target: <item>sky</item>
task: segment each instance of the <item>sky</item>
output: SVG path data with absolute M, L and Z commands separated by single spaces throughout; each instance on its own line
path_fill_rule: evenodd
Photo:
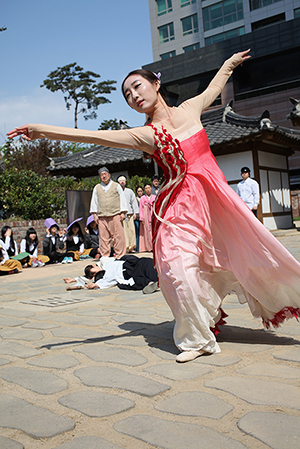
M 0 0 L 0 28 L 7 26 L 7 30 L 0 33 L 0 146 L 5 142 L 7 132 L 15 127 L 28 123 L 45 123 L 51 125 L 74 127 L 73 109 L 68 111 L 65 106 L 63 95 L 60 91 L 53 93 L 40 86 L 50 73 L 57 68 L 75 62 L 86 70 L 90 70 L 102 76 L 98 81 L 113 80 L 117 81 L 116 90 L 107 96 L 112 103 L 98 106 L 98 119 L 85 121 L 80 115 L 78 128 L 97 130 L 99 125 L 103 120 L 116 119 L 128 122 L 129 126 L 141 126 L 145 118 L 128 107 L 120 91 L 121 82 L 128 72 L 153 61 L 152 52 L 148 0 Z

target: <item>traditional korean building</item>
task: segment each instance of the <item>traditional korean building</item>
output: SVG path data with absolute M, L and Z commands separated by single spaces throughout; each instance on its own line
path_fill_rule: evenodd
M 241 179 L 240 172 L 241 166 L 248 166 L 251 170 L 251 175 L 260 185 L 261 201 L 258 211 L 258 217 L 268 229 L 289 228 L 293 226 L 288 159 L 296 150 L 300 151 L 300 131 L 279 126 L 271 122 L 268 111 L 264 111 L 260 117 L 247 117 L 234 112 L 231 102 L 226 106 L 208 111 L 203 114 L 201 119 L 207 133 L 213 153 L 229 184 L 234 190 Z M 113 175 L 124 173 L 131 177 L 135 174 L 152 176 L 154 172 L 153 161 L 143 160 L 143 153 L 137 150 L 120 149 L 96 146 L 81 152 L 52 160 L 48 171 L 54 176 L 71 175 L 77 178 L 96 176 L 99 166 L 107 166 Z

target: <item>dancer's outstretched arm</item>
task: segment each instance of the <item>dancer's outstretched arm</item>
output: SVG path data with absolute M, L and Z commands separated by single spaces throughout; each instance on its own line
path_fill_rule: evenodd
M 154 141 L 153 132 L 151 128 L 147 126 L 120 130 L 107 130 L 93 131 L 40 124 L 28 124 L 15 128 L 7 134 L 10 139 L 19 136 L 28 141 L 41 138 L 46 138 L 54 140 L 63 140 L 77 142 L 89 143 L 112 147 L 138 149 L 152 154 L 154 150 Z
M 202 111 L 209 107 L 215 100 L 222 91 L 225 85 L 229 78 L 232 74 L 234 69 L 239 65 L 244 64 L 242 63 L 252 57 L 249 55 L 250 49 L 237 53 L 224 62 L 222 66 L 205 90 L 201 94 L 186 101 L 185 103 L 197 109 L 197 113 L 201 115 Z

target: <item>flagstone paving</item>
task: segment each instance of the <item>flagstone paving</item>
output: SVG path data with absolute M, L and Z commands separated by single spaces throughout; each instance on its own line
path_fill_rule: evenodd
M 300 324 L 293 318 L 277 330 L 264 330 L 259 320 L 253 318 L 247 306 L 238 303 L 236 295 L 232 293 L 225 298 L 224 309 L 229 316 L 218 337 L 222 353 L 201 357 L 189 363 L 179 364 L 175 361 L 178 350 L 174 345 L 172 337 L 174 323 L 172 315 L 160 292 L 145 296 L 140 292 L 121 291 L 115 288 L 100 292 L 83 290 L 66 292 L 62 278 L 82 274 L 86 261 L 80 261 L 70 265 L 55 265 L 33 270 L 29 269 L 16 276 L 0 277 L 0 447 L 4 449 L 147 449 L 195 449 L 204 448 L 257 449 L 295 449 L 300 447 Z M 300 260 L 300 233 L 280 232 L 279 240 Z

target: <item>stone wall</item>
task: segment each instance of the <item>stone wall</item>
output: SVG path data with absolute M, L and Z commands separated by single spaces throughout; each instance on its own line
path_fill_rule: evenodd
M 39 250 L 42 251 L 42 239 L 45 232 L 44 220 L 31 220 L 27 221 L 25 220 L 23 221 L 0 221 L 0 230 L 6 225 L 11 227 L 13 231 L 13 235 L 14 239 L 17 243 L 19 251 L 21 239 L 25 238 L 26 232 L 28 228 L 33 227 L 36 231 L 38 236 L 39 242 Z M 61 228 L 65 228 L 67 225 L 67 219 L 58 219 L 54 221 L 56 221 Z

